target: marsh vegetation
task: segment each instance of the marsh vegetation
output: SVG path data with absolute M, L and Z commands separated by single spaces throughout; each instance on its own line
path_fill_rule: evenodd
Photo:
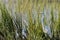
M 47 1 L 41 0 L 0 0 L 0 40 L 60 40 L 60 5 L 59 0 L 57 1 L 53 0 L 55 1 L 49 0 L 45 0 Z

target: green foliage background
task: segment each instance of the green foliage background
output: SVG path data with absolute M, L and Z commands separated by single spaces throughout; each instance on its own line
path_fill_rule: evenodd
M 8 4 L 9 5 L 8 8 L 5 5 L 2 1 L 0 1 L 0 31 L 4 36 L 3 38 L 5 38 L 5 40 L 15 40 L 16 39 L 16 40 L 60 40 L 60 3 L 55 1 L 52 2 L 48 2 L 48 0 L 45 1 L 41 1 L 41 0 L 24 0 L 22 1 L 22 0 L 18 0 L 16 1 L 16 4 L 14 4 L 15 5 L 14 10 L 16 11 L 14 12 L 16 14 L 16 20 L 17 22 L 16 22 L 19 25 L 19 30 L 18 29 L 19 37 L 18 38 L 15 38 L 15 31 L 16 31 L 16 28 L 15 25 L 13 24 L 13 20 L 14 19 L 12 14 L 12 11 L 11 10 L 13 9 L 11 7 L 13 3 L 12 0 L 10 0 L 8 1 Z M 45 36 L 45 33 L 43 32 L 43 29 L 42 29 L 42 24 L 41 24 L 41 13 L 44 10 L 44 6 L 46 6 L 46 7 L 51 7 L 51 21 L 53 22 L 51 23 L 51 30 L 52 30 L 52 38 L 49 37 L 49 36 Z M 27 37 L 25 39 L 22 38 L 22 28 L 24 24 L 22 23 L 23 14 L 26 14 L 27 18 L 28 19 L 27 22 L 28 22 L 28 26 L 25 25 L 26 28 L 27 28 L 28 34 L 27 34 Z M 58 10 L 58 19 L 56 19 L 54 20 L 54 14 L 53 11 L 54 11 L 54 9 L 57 9 Z M 34 18 L 32 18 L 35 13 L 37 13 L 36 16 Z M 36 20 L 33 22 L 34 19 Z M 17 16 L 17 14 L 20 16 Z M 33 10 L 34 12 L 32 12 Z M 25 12 L 27 12 L 25 13 Z M 34 13 L 34 14 L 33 14 Z M 33 14 L 33 15 L 32 14 Z M 20 20 L 20 21 L 19 21 Z M 47 34 L 46 35 L 47 35 Z

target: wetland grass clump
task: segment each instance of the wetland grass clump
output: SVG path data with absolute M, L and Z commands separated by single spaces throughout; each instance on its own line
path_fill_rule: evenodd
M 22 2 L 21 0 L 17 3 L 18 7 L 17 5 L 15 13 L 13 11 L 13 16 L 12 13 L 9 9 L 8 11 L 5 5 L 6 4 L 0 3 L 0 39 L 3 40 L 60 40 L 60 5 L 59 7 L 60 4 L 57 3 L 57 5 L 54 1 L 54 3 L 49 3 L 45 1 L 46 2 L 41 1 L 43 2 L 38 1 L 34 0 L 36 1 L 29 0 L 25 1 Z M 19 5 L 19 4 L 21 1 L 22 3 Z M 10 14 L 11 12 L 11 16 Z M 17 11 L 19 12 L 16 12 Z M 52 35 L 49 35 L 50 34 Z
M 2 22 L 2 25 L 0 26 L 4 27 L 0 30 L 3 34 L 6 40 L 12 40 L 12 39 L 14 35 L 13 36 L 14 32 L 14 28 L 12 19 L 9 13 L 4 4 L 1 4 L 0 7 L 1 13 L 0 14 L 3 14 L 1 15 L 2 19 L 1 18 Z

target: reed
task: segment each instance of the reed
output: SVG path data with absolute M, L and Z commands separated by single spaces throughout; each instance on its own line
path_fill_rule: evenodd
M 24 1 L 19 0 L 17 2 L 16 5 L 15 4 L 13 4 L 12 0 L 8 3 L 8 5 L 11 5 L 10 7 L 12 6 L 13 7 L 13 5 L 15 5 L 14 7 L 14 9 L 11 8 L 11 9 L 8 7 L 7 9 L 6 5 L 3 2 L 0 2 L 0 32 L 1 32 L 0 34 L 1 34 L 1 36 L 0 37 L 2 36 L 3 40 L 5 38 L 5 40 L 60 40 L 60 3 L 57 2 L 56 1 L 53 1 L 53 2 L 48 2 L 48 0 L 47 1 L 41 1 L 41 0 L 24 0 Z M 48 26 L 48 29 L 46 28 L 47 30 L 45 31 L 45 26 Z M 51 33 L 51 35 L 49 36 L 49 34 L 48 33 Z M 50 29 L 50 31 L 48 29 Z M 2 35 L 4 35 L 3 37 Z M 51 24 L 50 24 L 51 21 Z M 12 4 L 13 4 L 13 5 Z M 49 16 L 48 16 L 49 15 Z M 42 20 L 41 19 L 42 19 Z

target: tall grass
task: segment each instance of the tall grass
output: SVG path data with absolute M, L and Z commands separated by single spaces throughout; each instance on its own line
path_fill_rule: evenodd
M 1 17 L 0 22 L 1 20 L 0 25 L 0 33 L 1 31 L 0 35 L 2 32 L 2 35 L 5 35 L 2 37 L 6 39 L 4 40 L 60 40 L 60 11 L 59 7 L 60 9 L 59 3 L 54 2 L 56 1 L 50 3 L 50 1 L 48 4 L 48 0 L 47 1 L 35 0 L 24 0 L 26 1 L 17 0 L 16 6 L 12 1 L 9 1 L 8 5 L 12 5 L 10 7 L 12 6 L 13 8 L 14 9 L 10 8 L 8 6 L 8 9 L 4 3 L 0 3 L 0 19 Z M 49 29 L 50 27 L 51 35 L 52 37 L 49 36 L 47 31 L 47 33 L 45 33 L 46 31 L 44 33 L 42 22 L 41 24 L 42 20 L 41 22 L 42 14 L 44 14 L 44 21 L 43 19 L 44 28 L 47 24 Z M 50 21 L 51 21 L 51 24 L 49 26 L 49 24 Z M 14 4 L 15 6 L 14 8 L 13 6 Z

